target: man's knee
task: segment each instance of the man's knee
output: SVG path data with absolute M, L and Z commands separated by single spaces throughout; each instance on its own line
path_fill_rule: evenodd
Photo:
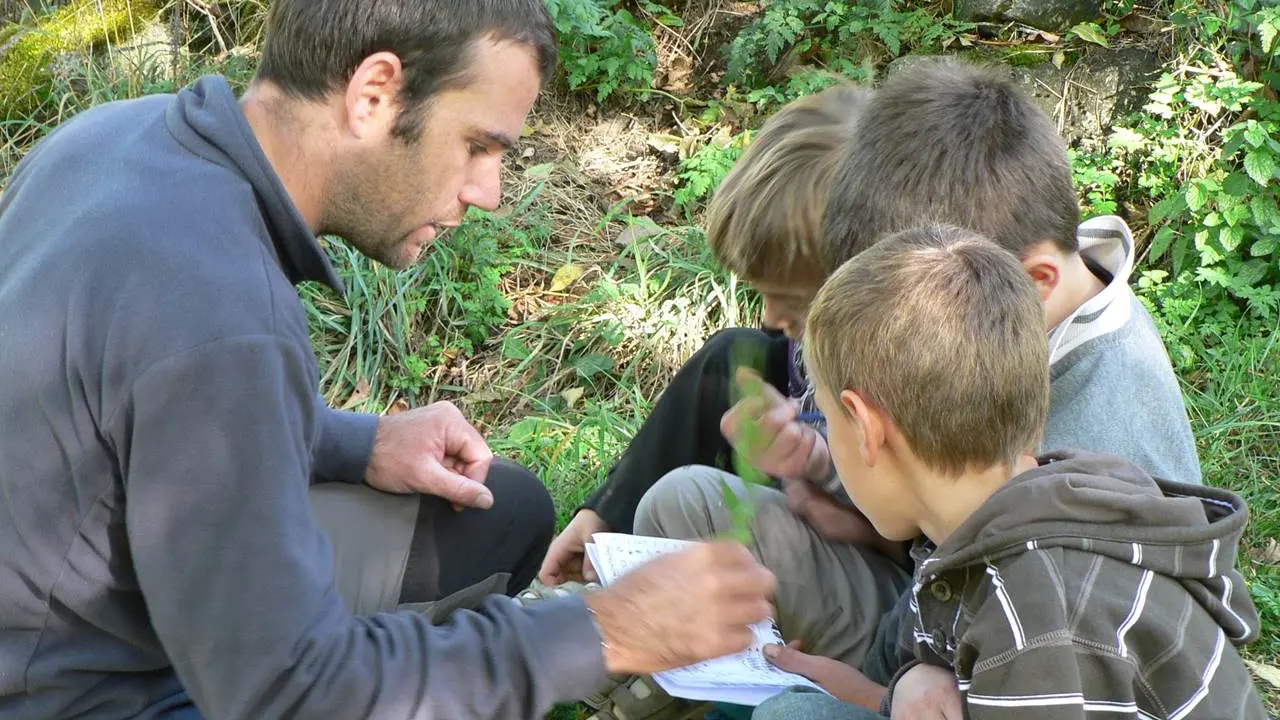
M 489 512 L 496 512 L 512 519 L 514 526 L 526 529 L 531 541 L 549 543 L 554 531 L 556 516 L 554 503 L 544 484 L 531 472 L 510 460 L 495 458 L 486 477 L 486 485 L 494 495 L 494 505 Z

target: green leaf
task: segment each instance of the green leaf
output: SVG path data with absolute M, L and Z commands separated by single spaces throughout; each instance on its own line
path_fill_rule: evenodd
M 1202 224 L 1207 227 L 1216 227 L 1222 224 L 1222 217 L 1217 211 L 1211 212 L 1202 219 Z
M 1223 249 L 1229 253 L 1234 253 L 1243 240 L 1243 229 L 1237 226 L 1223 226 L 1219 232 L 1219 242 Z
M 1208 198 L 1202 186 L 1197 182 L 1194 181 L 1188 184 L 1185 192 L 1185 196 L 1188 208 L 1193 212 L 1198 212 L 1207 203 Z
M 1274 231 L 1280 231 L 1280 206 L 1278 206 L 1278 198 L 1273 194 L 1258 194 L 1252 200 L 1250 204 L 1255 223 L 1264 230 L 1270 229 Z
M 1259 240 L 1252 245 L 1250 249 L 1250 255 L 1253 257 L 1262 257 L 1274 254 L 1277 246 L 1277 242 L 1275 238 L 1268 237 Z
M 1168 250 L 1177 235 L 1171 226 L 1163 226 L 1156 234 L 1151 244 L 1150 255 L 1150 260 L 1154 262 L 1162 257 Z
M 1178 215 L 1187 210 L 1188 206 L 1187 200 L 1185 194 L 1178 194 L 1169 196 L 1155 204 L 1152 208 L 1149 214 L 1149 222 L 1152 224 L 1157 224 L 1167 219 Z
M 1084 41 L 1099 45 L 1105 48 L 1110 48 L 1109 41 L 1104 31 L 1098 24 L 1091 22 L 1086 22 L 1075 26 L 1069 31 Z
M 1266 132 L 1256 120 L 1250 120 L 1247 125 L 1243 133 L 1245 140 L 1254 148 L 1260 148 L 1267 143 L 1268 137 Z
M 577 372 L 585 379 L 589 379 L 602 372 L 611 372 L 614 368 L 614 360 L 611 356 L 599 354 L 592 354 L 581 357 L 574 361 L 574 366 Z
M 1268 186 L 1274 177 L 1277 167 L 1276 157 L 1265 150 L 1252 150 L 1246 156 L 1244 162 L 1245 170 L 1254 181 L 1264 187 Z
M 1280 24 L 1272 22 L 1262 22 L 1258 27 L 1262 43 L 1262 48 L 1264 56 L 1269 54 L 1277 36 L 1280 32 Z

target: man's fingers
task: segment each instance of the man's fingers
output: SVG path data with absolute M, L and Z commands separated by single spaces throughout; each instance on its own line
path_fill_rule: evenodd
M 588 555 L 584 552 L 582 559 L 582 577 L 588 582 L 598 582 L 599 580 L 598 575 Z
M 482 509 L 489 509 L 493 504 L 493 495 L 485 485 L 459 473 L 450 471 L 442 465 L 438 465 L 428 472 L 428 482 L 434 489 L 434 494 L 460 506 Z

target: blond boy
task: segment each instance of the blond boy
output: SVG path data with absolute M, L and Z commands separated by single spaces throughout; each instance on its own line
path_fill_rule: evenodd
M 953 672 L 967 718 L 1080 718 L 1097 715 L 1151 718 L 1261 718 L 1266 716 L 1236 647 L 1257 637 L 1259 619 L 1234 560 L 1248 512 L 1237 495 L 1196 485 L 1158 481 L 1134 464 L 1113 455 L 1066 452 L 1034 457 L 1051 403 L 1044 305 L 1017 258 L 979 235 L 952 227 L 932 227 L 896 233 L 849 261 L 827 282 L 815 300 L 806 332 L 806 350 L 819 405 L 827 416 L 834 463 L 849 494 L 879 532 L 890 539 L 914 541 L 916 570 L 900 632 L 881 639 L 908 649 L 912 659 L 893 677 L 870 678 L 835 661 L 783 649 L 770 653 L 777 665 L 812 676 L 836 697 L 793 691 L 766 702 L 752 716 L 757 720 L 858 720 L 890 714 L 896 682 L 924 663 Z

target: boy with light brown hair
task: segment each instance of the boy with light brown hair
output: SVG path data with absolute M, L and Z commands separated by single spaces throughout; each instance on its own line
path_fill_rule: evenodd
M 792 690 L 756 708 L 755 720 L 860 720 L 890 715 L 896 683 L 921 662 L 953 672 L 967 718 L 1080 718 L 1106 712 L 1145 718 L 1265 718 L 1253 681 L 1235 648 L 1256 639 L 1260 622 L 1243 580 L 1233 565 L 1248 512 L 1240 498 L 1224 490 L 1158 480 L 1120 456 L 1068 451 L 1035 457 L 1050 407 L 1050 380 L 1044 307 L 1036 287 L 1015 256 L 972 231 L 937 226 L 895 233 L 847 262 L 823 287 L 812 305 L 805 344 L 819 406 L 827 417 L 834 463 L 849 494 L 881 535 L 912 544 L 916 570 L 899 633 L 896 619 L 879 640 L 911 657 L 893 677 L 869 677 L 841 663 L 778 647 L 767 653 L 778 666 L 810 676 L 834 696 Z
M 718 188 L 709 207 L 707 241 L 720 264 L 762 293 L 765 329 L 733 328 L 716 333 L 678 372 L 606 480 L 551 545 L 538 579 L 549 587 L 595 577 L 582 548 L 595 531 L 631 532 L 639 499 L 664 475 L 682 466 L 714 466 L 734 474 L 737 431 L 731 407 L 737 394 L 735 368 L 742 358 L 758 358 L 760 379 L 779 400 L 779 421 L 795 421 L 773 444 L 777 477 L 810 477 L 820 485 L 833 481 L 819 417 L 813 404 L 798 345 L 811 299 L 836 266 L 822 234 L 823 213 L 832 180 L 871 93 L 854 86 L 842 85 L 796 100 L 770 117 Z M 801 543 L 812 550 L 797 555 L 790 563 L 812 581 L 833 574 L 867 578 L 859 587 L 842 589 L 835 600 L 867 609 L 869 621 L 888 610 L 907 585 L 908 572 L 875 548 L 847 542 L 829 545 L 781 491 L 767 489 L 769 498 L 760 512 L 769 529 L 756 535 L 765 557 L 779 562 Z M 588 699 L 589 704 L 636 720 L 679 717 L 695 710 L 666 696 L 656 685 L 639 678 Z M 842 639 L 854 635 L 832 628 L 819 617 L 802 629 L 790 619 L 815 617 L 825 600 L 792 583 L 784 592 L 790 612 L 778 619 L 784 631 L 814 637 L 827 632 L 832 642 L 810 646 L 841 658 L 860 655 L 870 638 L 847 647 Z M 853 511 L 834 503 L 814 504 L 817 519 L 839 520 Z M 526 595 L 533 599 L 568 588 L 534 588 Z

